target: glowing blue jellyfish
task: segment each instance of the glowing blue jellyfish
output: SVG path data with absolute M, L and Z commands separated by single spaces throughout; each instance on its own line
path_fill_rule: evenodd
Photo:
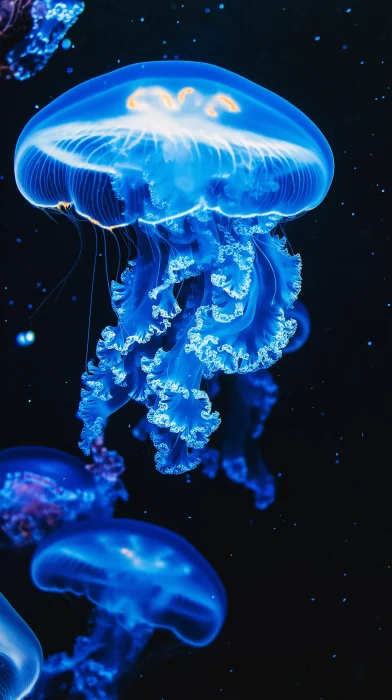
M 116 698 L 119 678 L 133 667 L 155 628 L 169 629 L 182 643 L 200 648 L 213 641 L 222 627 L 226 614 L 226 594 L 216 573 L 202 556 L 184 539 L 169 531 L 153 525 L 132 520 L 103 520 L 77 523 L 64 527 L 44 540 L 36 551 L 31 564 L 31 573 L 34 583 L 43 590 L 86 596 L 97 607 L 91 622 L 92 636 L 78 638 L 72 657 L 65 653 L 56 655 L 45 661 L 42 681 L 35 697 L 45 697 L 45 688 L 52 678 L 73 671 L 73 681 L 67 697 L 84 697 L 88 700 Z
M 302 113 L 280 97 L 228 71 L 202 63 L 167 61 L 133 65 L 86 82 L 54 101 L 32 119 L 18 141 L 15 158 L 16 181 L 22 194 L 36 206 L 66 208 L 72 206 L 79 214 L 114 233 L 117 227 L 133 226 L 137 254 L 123 274 L 120 282 L 112 282 L 112 304 L 119 324 L 105 328 L 97 347 L 98 366 L 90 363 L 84 378 L 79 414 L 84 423 L 81 447 L 88 454 L 91 442 L 102 434 L 108 417 L 131 398 L 147 405 L 158 470 L 176 474 L 192 469 L 201 461 L 198 455 L 220 423 L 218 412 L 212 410 L 206 381 L 218 372 L 245 374 L 269 367 L 278 360 L 297 326 L 287 313 L 295 302 L 301 286 L 300 257 L 289 253 L 285 239 L 274 230 L 278 222 L 316 207 L 324 199 L 333 177 L 333 158 L 328 144 L 316 126 Z
M 0 532 L 2 536 L 0 544 L 20 546 L 34 544 L 63 523 L 100 514 L 109 515 L 113 513 L 115 501 L 119 498 L 127 500 L 127 494 L 119 476 L 124 469 L 123 459 L 115 452 L 107 450 L 99 441 L 92 445 L 93 464 L 86 465 L 80 460 L 66 453 L 50 448 L 35 446 L 12 448 L 0 452 Z
M 25 0 L 25 2 L 12 2 L 12 0 L 5 1 L 13 7 L 11 15 L 14 19 L 13 26 L 17 20 L 18 16 L 25 17 L 24 11 L 27 6 L 30 10 L 32 27 L 26 37 L 9 51 L 6 58 L 10 74 L 15 78 L 22 81 L 31 77 L 37 72 L 43 69 L 50 58 L 57 49 L 61 41 L 70 27 L 74 24 L 84 8 L 84 3 L 80 0 Z M 14 9 L 19 6 L 20 12 Z
M 38 679 L 43 661 L 41 646 L 35 634 L 0 592 L 0 700 L 20 700 L 30 693 Z

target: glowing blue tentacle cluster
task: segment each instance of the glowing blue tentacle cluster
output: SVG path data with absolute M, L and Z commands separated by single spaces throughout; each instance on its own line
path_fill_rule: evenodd
M 240 374 L 235 377 L 234 385 L 230 387 L 230 396 L 227 410 L 224 416 L 221 449 L 207 448 L 201 452 L 201 460 L 203 467 L 203 473 L 210 478 L 215 478 L 221 465 L 228 478 L 234 482 L 240 484 L 253 491 L 255 495 L 255 507 L 260 510 L 267 508 L 275 500 L 275 483 L 274 478 L 269 472 L 260 454 L 258 440 L 262 433 L 266 422 L 278 398 L 278 388 L 271 374 L 265 370 L 260 370 L 256 373 Z
M 278 360 L 296 328 L 296 321 L 284 315 L 296 300 L 301 285 L 299 256 L 288 254 L 285 239 L 270 231 L 275 222 L 264 223 L 257 219 L 227 219 L 205 209 L 194 214 L 156 226 L 145 224 L 137 229 L 138 258 L 123 273 L 121 283 L 112 283 L 112 305 L 118 319 L 118 326 L 105 328 L 97 347 L 98 365 L 89 363 L 78 416 L 85 422 L 80 447 L 87 453 L 91 442 L 102 433 L 108 415 L 132 398 L 147 405 L 152 440 L 157 450 L 156 463 L 158 470 L 178 475 L 195 467 L 200 461 L 199 451 L 205 447 L 211 435 L 221 422 L 202 383 L 218 372 L 244 374 L 267 368 Z
M 229 391 L 229 399 L 226 413 L 223 417 L 223 429 L 220 442 L 220 449 L 207 447 L 201 452 L 202 470 L 205 475 L 212 479 L 216 477 L 221 466 L 231 481 L 241 484 L 255 492 L 255 507 L 264 511 L 275 499 L 275 483 L 260 454 L 257 440 L 262 434 L 267 420 L 278 398 L 278 387 L 269 371 L 260 370 L 256 373 L 240 374 L 235 377 L 234 382 L 230 387 L 226 387 Z M 283 353 L 291 353 L 302 347 L 310 334 L 310 317 L 302 302 L 296 301 L 293 307 L 287 311 L 287 316 L 295 320 L 297 324 L 296 334 L 290 338 L 288 345 L 283 349 Z M 139 439 L 145 439 L 145 424 L 141 421 L 133 430 L 133 435 Z M 214 396 L 220 392 L 223 375 L 219 375 L 221 382 L 216 382 L 212 389 Z
M 67 698 L 84 698 L 84 700 L 115 700 L 118 696 L 118 686 L 121 676 L 135 665 L 140 653 L 146 645 L 152 633 L 151 629 L 143 625 L 136 625 L 128 631 L 104 610 L 97 608 L 91 614 L 89 624 L 92 636 L 78 636 L 75 642 L 72 655 L 65 652 L 56 653 L 45 659 L 39 680 L 34 690 L 32 700 L 44 700 L 49 694 L 67 691 Z
M 260 510 L 266 509 L 275 499 L 275 480 L 268 470 L 265 463 L 260 454 L 258 439 L 263 432 L 265 423 L 278 398 L 278 388 L 271 374 L 267 371 L 262 370 L 253 374 L 241 375 L 237 377 L 235 389 L 230 401 L 229 415 L 225 427 L 225 435 L 223 439 L 222 456 L 222 467 L 226 474 L 231 480 L 241 484 L 255 493 L 255 507 Z
M 43 69 L 70 27 L 75 23 L 79 15 L 83 12 L 84 4 L 81 0 L 34 0 L 31 6 L 31 16 L 33 23 L 32 29 L 25 39 L 8 52 L 6 58 L 11 71 L 15 78 L 22 81 L 31 77 L 37 72 Z
M 211 286 L 205 295 L 209 303 L 201 305 L 196 312 L 196 324 L 189 330 L 186 351 L 195 353 L 205 367 L 204 373 L 208 376 L 220 370 L 226 373 L 245 373 L 268 368 L 281 357 L 282 351 L 295 331 L 297 322 L 285 318 L 285 310 L 293 306 L 301 287 L 301 263 L 299 255 L 292 256 L 288 253 L 285 239 L 269 233 L 260 224 L 245 220 L 234 220 L 230 234 L 224 234 L 224 244 L 219 248 L 218 271 L 211 274 Z
M 145 403 L 151 391 L 147 382 L 146 371 L 142 369 L 142 359 L 148 351 L 153 357 L 159 347 L 158 338 L 166 332 L 181 309 L 174 296 L 174 286 L 188 278 L 197 275 L 200 271 L 188 243 L 180 241 L 176 244 L 168 240 L 164 232 L 159 237 L 159 247 L 156 239 L 159 232 L 146 226 L 146 231 L 139 229 L 137 238 L 138 260 L 130 262 L 121 279 L 121 283 L 112 282 L 112 305 L 118 319 L 117 327 L 106 327 L 97 346 L 98 365 L 89 362 L 88 371 L 82 376 L 85 383 L 78 414 L 84 423 L 80 447 L 88 455 L 91 442 L 101 436 L 108 416 L 131 399 Z M 178 222 L 174 222 L 174 232 L 178 227 Z

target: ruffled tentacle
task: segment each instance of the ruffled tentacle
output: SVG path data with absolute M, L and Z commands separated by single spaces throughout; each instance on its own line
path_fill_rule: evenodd
M 296 322 L 293 317 L 286 318 L 285 312 L 293 306 L 301 287 L 301 261 L 299 255 L 291 256 L 287 250 L 286 239 L 266 232 L 257 224 L 251 225 L 237 219 L 232 225 L 230 232 L 224 234 L 216 267 L 218 271 L 211 273 L 212 293 L 208 303 L 201 306 L 196 312 L 195 323 L 188 333 L 189 342 L 186 348 L 187 352 L 194 352 L 211 375 L 219 370 L 228 373 L 246 373 L 268 368 L 280 358 L 283 350 L 296 329 Z
M 131 261 L 121 277 L 121 282 L 111 282 L 111 301 L 118 320 L 118 325 L 114 327 L 109 326 L 104 329 L 96 351 L 99 364 L 89 363 L 87 371 L 82 378 L 84 384 L 78 415 L 83 421 L 84 426 L 82 432 L 80 446 L 85 454 L 89 454 L 91 442 L 102 436 L 108 417 L 131 399 L 144 402 L 150 391 L 140 364 L 141 355 L 148 353 L 153 356 L 158 346 L 157 338 L 164 335 L 181 309 L 174 295 L 174 286 L 186 278 L 199 273 L 192 255 L 192 250 L 188 241 L 180 241 L 175 245 L 169 241 L 164 231 L 146 226 L 144 230 L 138 230 L 137 242 L 138 256 L 136 261 Z M 139 346 L 143 346 L 142 354 Z

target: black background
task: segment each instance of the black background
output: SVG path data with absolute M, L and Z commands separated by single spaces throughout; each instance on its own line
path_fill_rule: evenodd
M 312 335 L 303 350 L 283 358 L 272 370 L 281 392 L 262 439 L 262 453 L 273 474 L 281 473 L 276 502 L 267 512 L 255 512 L 251 494 L 220 476 L 213 482 L 194 471 L 189 485 L 183 477 L 160 476 L 154 469 L 152 448 L 134 441 L 128 428 L 139 416 L 139 407 L 127 406 L 111 418 L 107 444 L 125 456 L 130 503 L 118 513 L 165 526 L 186 537 L 209 559 L 223 580 L 229 599 L 228 617 L 220 637 L 207 649 L 174 655 L 145 669 L 124 697 L 158 700 L 220 698 L 245 700 L 390 698 L 392 693 L 392 486 L 390 441 L 391 253 L 391 58 L 392 10 L 389 0 L 338 3 L 327 0 L 226 0 L 224 6 L 185 0 L 185 6 L 152 0 L 86 0 L 86 9 L 68 35 L 76 46 L 67 52 L 60 48 L 43 72 L 23 83 L 5 81 L 0 85 L 1 117 L 1 283 L 5 286 L 1 373 L 1 447 L 40 443 L 76 454 L 80 425 L 75 416 L 85 358 L 95 239 L 91 225 L 83 224 L 84 253 L 57 300 L 54 293 L 30 321 L 29 303 L 36 307 L 71 269 L 81 246 L 77 230 L 64 215 L 50 219 L 23 200 L 13 180 L 13 151 L 19 132 L 40 107 L 78 83 L 130 63 L 167 57 L 211 62 L 241 74 L 293 102 L 317 124 L 330 143 L 336 160 L 336 176 L 326 200 L 314 211 L 287 225 L 286 232 L 294 251 L 303 257 L 303 288 L 301 296 L 312 318 Z M 46 654 L 72 647 L 75 636 L 83 631 L 88 611 L 82 601 L 41 594 L 29 582 L 27 553 L 1 553 L 0 566 L 1 590 L 39 636 Z M 101 255 L 95 280 L 89 351 L 91 357 L 101 328 L 113 321 Z M 19 349 L 14 336 L 30 328 L 37 334 L 34 346 Z M 115 246 L 109 242 L 109 265 L 115 267 Z

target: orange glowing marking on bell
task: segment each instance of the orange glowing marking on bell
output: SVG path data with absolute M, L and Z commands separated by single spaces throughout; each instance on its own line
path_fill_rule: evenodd
M 240 112 L 240 108 L 238 104 L 231 98 L 223 94 L 219 93 L 219 94 L 213 96 L 208 105 L 205 109 L 205 113 L 209 116 L 213 117 L 217 117 L 219 112 L 214 108 L 217 103 L 218 102 L 225 107 L 228 111 L 233 112 Z
M 217 117 L 218 115 L 218 114 L 215 109 L 210 108 L 206 108 L 205 110 L 206 114 L 212 117 Z
M 103 227 L 101 223 L 97 220 L 94 219 L 89 216 L 85 215 L 83 215 L 86 219 L 92 223 L 92 224 L 97 225 L 104 228 L 110 228 L 108 227 Z
M 241 110 L 240 109 L 237 103 L 231 98 L 227 96 L 222 94 L 218 94 L 216 97 L 217 100 L 221 102 L 232 112 L 238 112 Z
M 188 87 L 184 88 L 178 93 L 178 101 L 181 103 L 183 103 L 187 94 L 191 94 L 194 92 L 194 88 Z
M 163 102 L 171 109 L 175 109 L 176 107 L 175 103 L 172 97 L 169 93 L 164 90 L 160 88 L 155 88 L 152 92 L 160 97 Z
M 136 90 L 129 96 L 126 105 L 129 109 L 137 109 L 139 105 L 136 104 L 135 98 L 139 96 L 145 92 L 144 88 L 140 88 Z M 139 106 L 145 106 L 143 104 Z
M 91 223 L 94 225 L 96 225 L 105 230 L 107 230 L 111 232 L 115 229 L 124 227 L 125 224 L 117 224 L 109 226 L 105 225 L 104 225 L 100 222 L 81 212 L 78 212 Z
M 80 215 L 94 225 L 96 225 L 103 229 L 108 231 L 113 232 L 113 230 L 118 228 L 122 228 L 128 224 L 116 224 L 109 226 L 103 224 L 97 220 L 96 220 L 81 211 L 77 211 Z M 73 202 L 69 202 L 59 201 L 54 207 L 59 210 L 65 209 L 66 210 L 73 206 Z

